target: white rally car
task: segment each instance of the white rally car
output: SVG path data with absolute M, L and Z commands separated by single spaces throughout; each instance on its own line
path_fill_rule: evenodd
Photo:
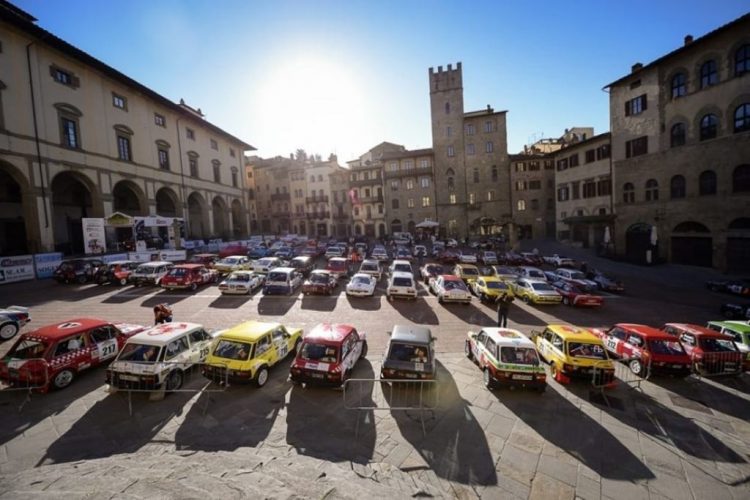
M 265 282 L 265 275 L 249 271 L 234 271 L 221 282 L 218 288 L 222 294 L 248 294 L 262 286 Z
M 349 296 L 366 296 L 370 297 L 374 295 L 377 280 L 372 275 L 364 273 L 357 273 L 350 280 L 346 287 L 346 294 Z

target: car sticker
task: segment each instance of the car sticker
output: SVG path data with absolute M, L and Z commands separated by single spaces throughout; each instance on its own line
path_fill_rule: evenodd
M 27 361 L 28 360 L 22 359 L 10 359 L 7 365 L 9 369 L 13 369 L 17 370 L 21 368 Z
M 98 357 L 100 361 L 102 361 L 116 356 L 118 348 L 116 339 L 111 339 L 97 344 L 96 349 L 92 351 L 92 357 Z
M 79 327 L 81 326 L 81 323 L 77 322 L 64 322 L 66 323 L 62 323 L 57 326 L 58 329 L 67 329 Z

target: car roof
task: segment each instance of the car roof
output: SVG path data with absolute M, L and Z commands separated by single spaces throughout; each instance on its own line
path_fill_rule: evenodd
M 304 340 L 341 343 L 355 328 L 351 325 L 345 324 L 335 324 L 323 323 L 317 325 L 308 333 L 304 335 Z
M 588 329 L 564 324 L 550 324 L 545 327 L 567 340 L 575 340 L 590 341 L 595 340 L 598 344 L 602 341 Z
M 232 271 L 230 275 L 229 273 L 229 277 L 233 276 L 234 275 L 253 274 L 257 274 L 253 271 L 247 270 L 234 270 L 236 271 Z
M 139 265 L 144 266 L 152 266 L 154 267 L 168 264 L 172 264 L 172 262 L 166 261 L 152 261 L 148 262 L 145 262 Z
M 693 324 L 681 323 L 667 323 L 663 326 L 671 326 L 689 333 L 693 334 L 697 336 L 709 336 L 713 337 L 722 338 L 726 337 L 726 335 L 706 327 L 698 325 Z
M 293 261 L 295 260 L 310 261 L 311 259 L 311 257 L 310 256 L 302 255 L 301 256 L 297 256 L 292 259 Z
M 391 340 L 394 341 L 410 342 L 426 344 L 432 341 L 432 337 L 431 330 L 426 327 L 418 325 L 394 325 L 391 334 Z
M 717 325 L 725 328 L 729 328 L 737 332 L 746 333 L 750 332 L 750 323 L 739 321 L 710 321 L 709 324 Z
M 201 253 L 199 254 L 195 254 L 191 257 L 201 257 L 205 258 L 210 257 L 218 257 L 218 255 L 213 253 Z
M 401 264 L 411 265 L 412 264 L 408 261 L 403 259 L 394 259 L 392 263 L 392 265 Z
M 360 277 L 364 277 L 368 279 L 368 280 L 373 279 L 372 275 L 367 273 L 356 273 L 352 276 L 352 280 L 355 278 Z
M 524 281 L 529 283 L 530 284 L 538 284 L 543 283 L 548 284 L 548 283 L 545 279 L 539 278 L 534 278 L 522 277 L 518 279 L 520 280 L 518 281 Z
M 478 267 L 476 265 L 467 263 L 458 263 L 457 262 L 456 267 L 463 268 L 473 268 L 478 269 Z
M 202 264 L 194 263 L 189 263 L 185 264 L 179 264 L 174 266 L 174 268 L 194 269 L 199 268 L 204 268 L 206 267 Z
M 270 272 L 280 272 L 284 273 L 295 272 L 298 270 L 296 268 L 286 267 L 277 267 L 272 269 L 271 268 Z
M 442 277 L 444 281 L 459 281 L 463 282 L 463 280 L 457 276 L 452 274 L 441 274 L 443 275 L 439 275 L 439 277 Z
M 163 345 L 181 336 L 187 332 L 196 329 L 203 329 L 203 325 L 195 323 L 183 322 L 174 322 L 170 323 L 165 323 L 154 326 L 133 336 L 128 339 L 128 343 L 139 343 L 157 345 Z
M 111 324 L 110 322 L 94 318 L 75 318 L 40 327 L 36 330 L 25 333 L 22 337 L 53 341 L 94 328 Z
M 315 269 L 310 273 L 313 274 L 325 274 L 330 276 L 331 275 L 331 271 L 324 269 Z
M 482 329 L 487 335 L 499 345 L 519 345 L 534 348 L 534 343 L 527 337 L 519 331 L 514 329 L 493 327 L 488 327 Z
M 671 340 L 674 340 L 674 337 L 660 330 L 650 326 L 646 325 L 638 324 L 622 323 L 618 323 L 613 326 L 619 327 L 626 330 L 637 333 L 649 338 L 663 338 Z
M 245 258 L 246 260 L 247 256 L 245 255 L 230 255 L 226 256 L 222 259 L 221 260 L 231 259 L 240 258 Z
M 504 281 L 499 278 L 495 276 L 480 276 L 478 279 L 484 280 L 486 282 L 492 282 L 505 283 Z
M 269 332 L 282 325 L 277 322 L 264 322 L 252 320 L 236 325 L 229 329 L 222 332 L 218 335 L 218 338 L 228 338 L 247 341 L 250 342 L 254 342 Z
M 331 262 L 345 262 L 347 259 L 344 257 L 333 257 L 328 260 L 329 264 Z
M 413 279 L 413 275 L 410 273 L 402 271 L 396 271 L 392 273 L 392 278 L 408 278 Z
M 366 259 L 362 261 L 362 264 L 366 264 L 364 263 L 370 264 L 374 264 L 379 265 L 379 261 L 378 261 L 374 259 Z

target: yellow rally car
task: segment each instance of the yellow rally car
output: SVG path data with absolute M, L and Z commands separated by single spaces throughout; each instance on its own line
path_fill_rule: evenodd
M 473 285 L 472 289 L 475 295 L 483 302 L 494 302 L 501 294 L 507 294 L 513 297 L 513 293 L 508 283 L 494 276 L 483 276 L 478 278 L 477 278 Z
M 543 332 L 532 332 L 532 340 L 536 344 L 540 357 L 550 365 L 551 374 L 555 380 L 561 383 L 568 383 L 571 378 L 585 378 L 593 380 L 595 386 L 603 386 L 611 383 L 614 379 L 614 366 L 612 361 L 608 356 L 601 339 L 588 330 L 568 325 L 547 325 Z
M 296 353 L 300 346 L 303 329 L 289 329 L 278 323 L 247 321 L 222 332 L 215 338 L 202 370 L 204 377 L 216 382 L 253 382 L 260 388 L 268 381 L 268 369 L 290 355 Z
M 473 283 L 480 275 L 478 267 L 476 265 L 470 264 L 459 263 L 454 266 L 453 274 L 457 276 L 463 280 L 470 288 L 473 286 Z
M 221 274 L 227 274 L 234 271 L 250 269 L 252 262 L 247 256 L 237 255 L 226 257 L 214 263 L 214 269 Z

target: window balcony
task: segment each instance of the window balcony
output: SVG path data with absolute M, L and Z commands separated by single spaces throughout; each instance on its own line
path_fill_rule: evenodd
M 315 220 L 328 219 L 330 218 L 331 213 L 327 211 L 325 212 L 318 212 L 312 213 L 308 212 L 307 215 L 307 219 Z
M 326 195 L 322 196 L 318 196 L 306 197 L 305 199 L 306 203 L 328 203 L 329 199 L 330 198 Z
M 275 194 L 271 194 L 271 201 L 290 201 L 290 194 L 288 193 L 273 193 Z
M 350 180 L 349 184 L 351 188 L 352 187 L 373 186 L 382 186 L 382 178 L 375 178 L 377 179 L 357 180 Z

